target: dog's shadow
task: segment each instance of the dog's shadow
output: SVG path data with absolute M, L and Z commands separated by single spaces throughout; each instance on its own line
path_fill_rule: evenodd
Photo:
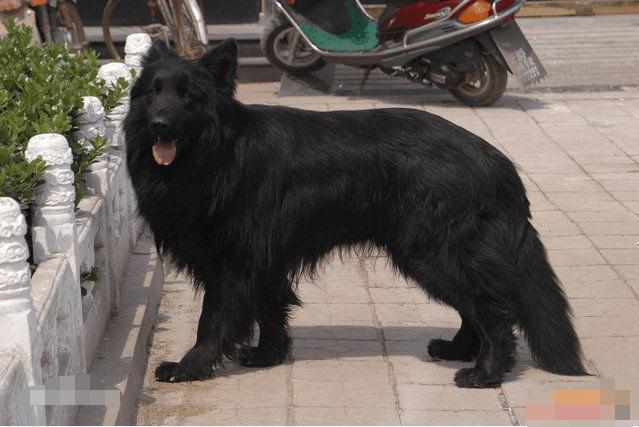
M 468 362 L 439 360 L 428 355 L 427 346 L 431 339 L 438 338 L 449 340 L 457 333 L 458 327 L 421 326 L 385 326 L 381 328 L 365 325 L 315 325 L 313 326 L 293 326 L 290 331 L 293 338 L 292 355 L 288 363 L 295 363 L 311 361 L 347 361 L 354 363 L 372 361 L 388 361 L 394 364 L 410 364 L 411 368 L 418 369 L 421 365 L 425 370 L 434 364 L 450 372 L 450 385 L 453 385 L 453 375 L 458 369 L 475 366 L 474 360 Z M 527 346 L 519 341 L 517 347 L 518 363 L 514 370 L 506 375 L 505 381 L 514 381 L 530 367 L 530 354 Z M 217 377 L 228 378 L 253 372 L 257 368 L 249 368 L 232 361 L 225 361 L 224 366 L 216 370 Z M 279 367 L 259 368 L 260 369 L 280 369 Z

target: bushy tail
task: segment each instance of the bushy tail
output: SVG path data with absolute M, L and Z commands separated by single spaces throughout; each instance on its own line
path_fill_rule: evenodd
M 521 320 L 520 324 L 531 350 L 533 358 L 541 368 L 554 373 L 566 375 L 588 375 L 582 363 L 582 353 L 579 340 L 572 323 L 571 312 L 567 299 L 546 257 L 545 251 L 536 231 L 527 220 L 522 234 L 520 247 L 517 259 L 517 272 L 519 280 Z

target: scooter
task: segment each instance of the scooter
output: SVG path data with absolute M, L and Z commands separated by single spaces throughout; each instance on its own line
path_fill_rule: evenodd
M 523 5 L 525 0 L 390 0 L 378 21 L 371 17 L 357 0 L 273 0 L 277 12 L 265 27 L 261 40 L 261 49 L 271 64 L 287 73 L 296 74 L 313 73 L 328 62 L 365 68 L 362 87 L 372 69 L 377 68 L 391 76 L 405 77 L 414 82 L 444 88 L 460 101 L 471 106 L 488 106 L 497 101 L 505 90 L 509 71 L 516 76 L 523 86 L 527 87 L 547 77 L 546 71 L 515 21 L 514 15 Z

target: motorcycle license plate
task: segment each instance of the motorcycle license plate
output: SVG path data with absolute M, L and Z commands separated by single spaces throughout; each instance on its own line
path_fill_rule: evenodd
M 506 62 L 515 76 L 524 87 L 527 87 L 542 80 L 548 76 L 542 64 L 515 21 L 505 27 L 498 27 L 490 31 L 491 36 Z

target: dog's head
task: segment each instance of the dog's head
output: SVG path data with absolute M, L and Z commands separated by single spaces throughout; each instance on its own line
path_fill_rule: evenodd
M 127 144 L 136 144 L 138 150 L 147 150 L 148 155 L 153 157 L 157 164 L 163 166 L 171 165 L 182 154 L 196 149 L 201 140 L 208 138 L 210 144 L 217 130 L 217 108 L 233 99 L 235 91 L 235 81 L 237 65 L 237 45 L 233 39 L 228 39 L 219 45 L 206 51 L 200 60 L 183 60 L 161 40 L 156 40 L 144 58 L 142 71 L 131 90 L 131 108 L 125 124 L 127 135 Z M 130 131 L 136 134 L 129 137 Z

